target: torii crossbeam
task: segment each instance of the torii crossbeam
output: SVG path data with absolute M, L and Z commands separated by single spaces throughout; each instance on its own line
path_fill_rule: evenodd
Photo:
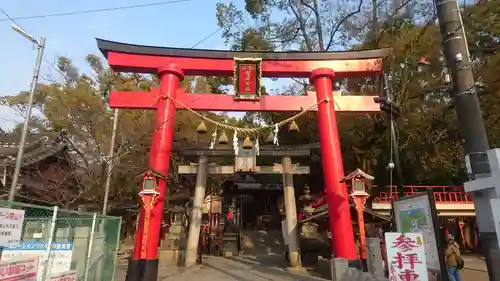
M 133 45 L 97 39 L 98 47 L 108 60 L 114 71 L 144 73 L 157 73 L 160 79 L 160 88 L 147 92 L 112 92 L 110 98 L 110 107 L 115 108 L 142 109 L 156 109 L 155 129 L 149 159 L 150 169 L 168 176 L 169 161 L 174 131 L 175 111 L 188 108 L 192 110 L 219 111 L 279 111 L 296 112 L 310 108 L 316 104 L 317 111 L 325 188 L 327 194 L 334 256 L 349 259 L 356 259 L 355 246 L 346 186 L 340 182 L 344 175 L 336 117 L 336 112 L 379 112 L 379 107 L 373 100 L 374 96 L 346 96 L 334 95 L 332 88 L 334 79 L 356 76 L 366 76 L 382 72 L 382 59 L 387 55 L 387 50 L 375 50 L 351 52 L 316 52 L 312 53 L 292 52 L 267 53 L 263 52 L 239 52 L 185 49 Z M 158 180 L 159 197 L 152 209 L 148 225 L 146 249 L 142 249 L 145 210 L 141 208 L 134 253 L 129 265 L 126 281 L 147 280 L 156 280 L 158 265 L 157 257 L 160 225 L 163 213 L 166 179 L 161 176 Z M 179 83 L 186 75 L 209 76 L 231 76 L 235 77 L 235 95 L 191 94 L 179 89 Z M 310 92 L 304 96 L 260 96 L 260 77 L 281 77 L 310 78 L 317 92 Z M 141 261 L 141 250 L 146 253 L 146 259 Z

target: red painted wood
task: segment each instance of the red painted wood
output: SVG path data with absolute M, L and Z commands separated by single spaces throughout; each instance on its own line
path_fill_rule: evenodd
M 404 186 L 405 192 L 404 191 L 405 196 L 412 195 L 416 194 L 421 192 L 418 190 L 432 189 L 435 191 L 433 192 L 436 203 L 441 204 L 472 204 L 473 202 L 471 194 L 464 191 L 462 186 Z M 392 192 L 380 192 L 373 200 L 374 203 L 385 203 L 389 204 L 394 199 L 399 199 L 399 194 L 396 190 Z M 315 208 L 326 203 L 325 198 L 321 196 L 316 202 L 312 204 Z M 385 188 L 390 189 L 390 187 L 388 186 Z
M 155 129 L 153 133 L 149 156 L 149 160 L 148 164 L 149 168 L 162 174 L 167 176 L 170 162 L 170 156 L 172 143 L 174 132 L 174 123 L 176 108 L 172 101 L 166 98 L 161 98 L 157 101 L 158 109 L 155 116 Z M 157 259 L 157 255 L 160 236 L 160 231 L 164 213 L 164 203 L 167 192 L 167 179 L 160 179 L 158 188 L 159 196 L 151 211 L 151 217 L 148 226 L 144 225 L 144 211 L 141 211 L 139 220 L 141 232 L 136 232 L 136 240 L 133 259 L 139 259 L 142 246 L 142 239 L 139 235 L 146 233 L 147 238 L 145 251 L 146 259 L 151 260 Z M 173 65 L 171 65 L 161 70 L 160 77 L 160 86 L 165 96 L 175 98 L 179 84 L 183 77 L 182 71 Z
M 156 73 L 158 69 L 172 63 L 179 65 L 187 76 L 232 76 L 234 71 L 234 59 L 226 59 L 194 58 L 170 57 L 122 53 L 110 51 L 108 54 L 108 64 L 116 71 L 125 72 L 148 73 Z M 382 58 L 372 58 L 370 59 L 340 60 L 327 60 L 309 61 L 297 60 L 292 61 L 262 60 L 262 77 L 282 77 L 309 78 L 312 71 L 319 68 L 330 68 L 335 70 L 337 79 L 346 77 L 365 76 L 382 72 Z
M 326 69 L 317 69 L 312 72 L 311 79 L 317 92 L 317 100 L 326 102 L 319 103 L 317 116 L 319 136 L 322 159 L 323 174 L 325 186 L 326 197 L 326 201 L 328 205 L 329 225 L 332 236 L 332 250 L 335 257 L 341 257 L 347 259 L 356 259 L 356 251 L 348 196 L 346 184 L 342 180 L 344 176 L 343 162 L 336 116 L 336 107 L 332 93 L 332 86 L 335 73 L 332 69 L 324 68 Z
M 184 92 L 184 90 L 179 90 L 176 99 L 188 108 L 199 111 L 252 111 L 271 112 L 275 111 L 288 112 L 297 112 L 308 108 L 317 103 L 316 92 L 308 92 L 308 96 L 262 96 L 259 101 L 235 101 L 232 95 L 208 94 L 193 94 Z M 152 89 L 152 92 L 128 92 L 112 91 L 110 95 L 110 107 L 115 108 L 142 109 L 155 109 L 159 93 L 159 89 Z M 335 103 L 335 108 L 337 112 L 379 112 L 381 107 L 373 101 L 374 96 L 334 96 Z M 176 107 L 181 110 L 185 109 L 177 103 Z M 312 110 L 317 112 L 317 109 Z

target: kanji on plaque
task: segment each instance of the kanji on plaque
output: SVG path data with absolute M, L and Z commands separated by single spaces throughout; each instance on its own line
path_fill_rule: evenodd
M 257 100 L 260 96 L 261 87 L 260 83 L 261 77 L 261 59 L 241 59 L 235 58 L 235 75 L 234 80 L 235 98 L 245 100 L 245 99 L 252 100 Z
M 387 232 L 385 234 L 387 254 L 389 265 L 389 281 L 428 281 L 428 276 L 425 258 L 425 250 L 423 240 L 423 235 L 419 233 L 401 233 Z
M 256 92 L 256 81 L 257 77 L 256 72 L 256 68 L 257 68 L 255 64 L 240 64 L 239 71 L 239 75 L 240 79 L 239 84 L 239 93 L 242 94 L 255 94 Z

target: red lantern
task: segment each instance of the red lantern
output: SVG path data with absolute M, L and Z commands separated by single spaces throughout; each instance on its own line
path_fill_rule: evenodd
M 160 194 L 158 191 L 158 187 L 159 177 L 151 172 L 145 172 L 143 180 L 142 189 L 139 193 L 143 203 L 144 210 L 145 210 L 143 235 L 141 249 L 141 258 L 146 258 L 146 251 L 148 236 L 149 224 L 152 210 L 156 201 Z

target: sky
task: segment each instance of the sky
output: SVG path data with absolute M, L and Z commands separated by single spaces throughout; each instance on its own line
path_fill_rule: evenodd
M 32 19 L 16 20 L 19 25 L 30 34 L 38 38 L 43 35 L 47 38 L 41 77 L 54 76 L 48 62 L 54 62 L 57 57 L 63 55 L 69 58 L 83 71 L 88 71 L 84 61 L 86 55 L 91 53 L 99 54 L 94 38 L 145 45 L 153 45 L 190 48 L 204 38 L 218 29 L 215 14 L 215 4 L 225 0 L 190 0 L 192 1 L 146 7 L 67 16 Z M 13 95 L 22 90 L 28 90 L 31 82 L 37 52 L 32 43 L 12 30 L 12 23 L 0 14 L 0 95 Z M 2 0 L 0 4 L 0 8 L 14 18 L 19 17 L 71 12 L 162 2 L 161 0 L 110 0 L 104 1 L 90 0 L 82 1 L 50 0 L 44 1 L 22 0 Z M 5 129 L 12 128 L 16 121 L 20 122 L 23 118 L 4 107 L 0 107 L 0 128 Z M 204 49 L 227 49 L 219 32 L 197 46 Z

